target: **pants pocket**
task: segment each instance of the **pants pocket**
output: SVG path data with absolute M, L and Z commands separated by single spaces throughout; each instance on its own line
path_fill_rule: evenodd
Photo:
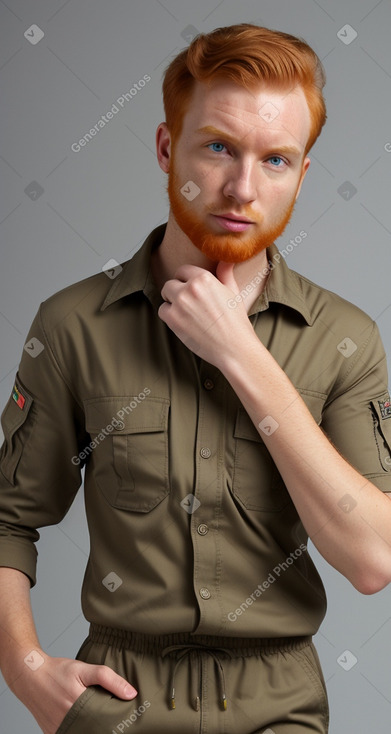
M 96 709 L 95 704 L 97 703 L 97 699 L 103 695 L 110 698 L 110 694 L 99 686 L 89 686 L 76 700 L 65 716 L 55 734 L 65 734 L 65 732 L 72 734 L 86 734 L 89 732 L 99 732 L 99 713 Z
M 312 642 L 300 650 L 295 650 L 291 652 L 298 662 L 308 678 L 317 697 L 318 709 L 324 720 L 325 730 L 327 733 L 329 724 L 329 704 L 326 686 L 319 658 L 313 642 Z

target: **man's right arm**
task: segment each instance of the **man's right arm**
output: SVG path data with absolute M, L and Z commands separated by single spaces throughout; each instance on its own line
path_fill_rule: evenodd
M 97 666 L 72 659 L 51 657 L 42 650 L 37 635 L 30 605 L 30 589 L 36 580 L 36 543 L 39 538 L 38 528 L 59 523 L 67 512 L 81 483 L 81 466 L 71 460 L 88 441 L 83 409 L 70 380 L 64 377 L 64 367 L 55 352 L 43 322 L 42 307 L 34 320 L 25 346 L 32 346 L 32 351 L 24 349 L 12 393 L 2 415 L 4 441 L 0 453 L 0 666 L 8 686 L 31 712 L 45 734 L 54 734 L 68 710 L 88 686 L 100 685 L 121 699 L 132 699 L 137 693 L 128 683 L 107 666 Z M 55 315 L 54 322 L 62 322 L 60 313 Z
M 0 566 L 0 667 L 6 682 L 11 690 L 28 708 L 45 734 L 55 734 L 66 714 L 76 700 L 89 685 L 100 685 L 119 698 L 130 701 L 137 695 L 137 691 L 124 679 L 106 666 L 93 665 L 71 659 L 50 657 L 42 649 L 39 642 L 33 618 L 30 601 L 30 582 L 27 576 L 15 569 Z

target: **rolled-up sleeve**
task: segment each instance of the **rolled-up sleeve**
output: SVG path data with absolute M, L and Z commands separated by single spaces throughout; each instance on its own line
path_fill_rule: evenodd
M 41 315 L 42 306 L 31 326 L 24 348 L 12 393 L 1 416 L 4 439 L 0 452 L 0 565 L 15 568 L 25 573 L 30 579 L 32 585 L 36 584 L 36 568 L 37 554 L 35 543 L 39 538 L 37 528 L 58 523 L 67 512 L 81 483 L 81 471 L 82 463 L 79 458 L 80 449 L 86 442 L 83 413 L 61 371 L 44 330 Z
M 324 409 L 321 426 L 330 440 L 346 460 L 383 492 L 391 492 L 391 405 L 388 387 L 388 375 L 386 359 L 382 342 L 377 326 L 373 323 L 370 335 L 363 349 L 359 349 L 345 360 L 344 372 L 337 381 Z

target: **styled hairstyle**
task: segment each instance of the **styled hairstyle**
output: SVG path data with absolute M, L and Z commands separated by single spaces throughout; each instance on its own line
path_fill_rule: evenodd
M 165 71 L 163 81 L 163 100 L 167 125 L 174 141 L 180 135 L 184 116 L 188 108 L 196 80 L 207 84 L 219 79 L 231 80 L 250 90 L 262 83 L 273 85 L 281 89 L 294 88 L 297 84 L 302 87 L 310 110 L 311 122 L 310 132 L 305 151 L 305 155 L 316 141 L 326 120 L 326 109 L 322 90 L 326 81 L 325 71 L 319 58 L 310 46 L 303 40 L 286 33 L 244 23 L 226 27 L 218 28 L 209 33 L 196 36 L 188 47 L 180 52 L 171 62 Z

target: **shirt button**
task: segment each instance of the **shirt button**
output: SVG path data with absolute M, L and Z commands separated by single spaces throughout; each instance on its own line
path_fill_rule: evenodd
M 197 531 L 200 535 L 205 535 L 208 533 L 209 529 L 207 525 L 203 523 L 198 526 Z
M 208 390 L 212 390 L 214 387 L 214 382 L 210 378 L 206 378 L 204 382 L 204 388 Z
M 199 590 L 199 591 L 201 598 L 207 600 L 205 599 L 209 599 L 211 597 L 211 593 L 210 592 L 207 588 L 203 587 Z
M 115 431 L 120 431 L 124 429 L 125 428 L 125 424 L 124 422 L 120 420 L 116 420 L 114 424 L 113 422 L 113 427 Z
M 204 447 L 200 449 L 200 454 L 202 458 L 206 459 L 210 458 L 211 454 L 212 453 L 210 449 L 206 447 Z

